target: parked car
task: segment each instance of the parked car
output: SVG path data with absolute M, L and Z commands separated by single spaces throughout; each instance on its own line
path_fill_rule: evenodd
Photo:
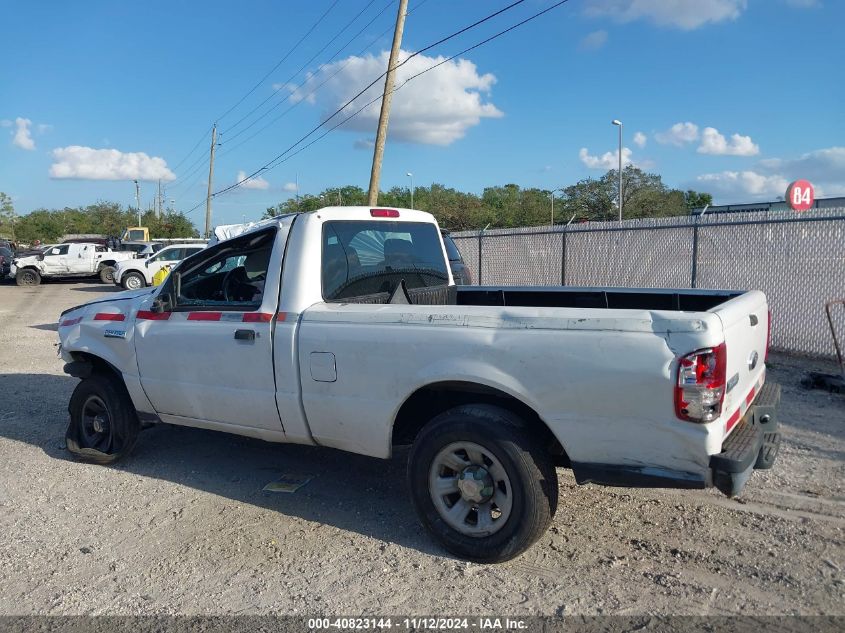
M 143 260 L 137 259 L 120 262 L 115 266 L 114 283 L 128 290 L 133 290 L 152 285 L 155 274 L 165 266 L 174 266 L 187 257 L 199 252 L 205 248 L 205 244 L 187 244 L 185 245 L 175 245 L 164 247 L 156 254 Z
M 10 275 L 12 262 L 14 258 L 12 250 L 8 247 L 0 245 L 0 281 L 9 275 Z
M 159 422 L 218 430 L 278 442 L 325 446 L 387 459 L 397 446 L 411 444 L 407 473 L 411 496 L 421 522 L 450 552 L 480 562 L 512 559 L 539 539 L 550 524 L 558 504 L 557 465 L 571 467 L 577 483 L 688 488 L 715 487 L 727 495 L 738 495 L 755 468 L 771 468 L 778 451 L 777 408 L 780 388 L 764 380 L 770 318 L 762 292 L 679 289 L 454 286 L 442 237 L 432 215 L 414 210 L 341 207 L 272 218 L 185 260 L 161 286 L 108 296 L 62 312 L 58 329 L 65 372 L 81 379 L 70 398 L 66 447 L 76 458 L 111 463 L 130 451 L 143 424 Z
M 145 259 L 153 255 L 159 251 L 164 247 L 164 244 L 157 242 L 141 242 L 121 242 L 119 250 L 128 251 L 132 251 L 137 259 Z
M 441 233 L 443 237 L 444 244 L 448 258 L 451 271 L 456 285 L 472 285 L 472 280 L 470 270 L 465 264 L 462 256 L 456 245 L 447 230 L 441 229 Z
M 115 252 L 99 244 L 91 243 L 67 243 L 53 246 L 37 255 L 18 257 L 14 260 L 16 281 L 18 286 L 30 286 L 40 284 L 43 278 L 59 278 L 99 276 L 104 283 L 112 283 L 113 279 L 114 267 L 117 262 L 134 258 L 134 254 L 130 252 Z

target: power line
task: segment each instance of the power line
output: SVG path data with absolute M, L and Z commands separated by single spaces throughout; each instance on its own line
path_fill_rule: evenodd
M 290 94 L 278 104 L 273 106 L 246 127 L 229 137 L 229 134 L 253 114 L 276 96 L 277 92 L 271 92 L 266 98 L 231 126 L 225 130 L 225 135 L 228 143 L 232 139 L 236 138 L 250 128 L 289 98 Z M 368 4 L 334 36 L 315 54 L 287 79 L 282 85 L 286 86 L 306 68 L 363 14 L 376 0 L 371 0 Z M 334 60 L 347 45 L 381 15 L 396 0 L 390 0 L 386 6 L 346 44 L 338 50 L 328 63 Z
M 237 102 L 216 119 L 218 121 L 224 118 L 236 108 L 256 90 L 262 85 L 265 80 L 273 74 L 316 28 L 334 8 L 338 4 L 339 0 L 335 0 L 310 28 L 273 67 L 270 71 L 269 71 Z
M 343 71 L 352 61 L 353 57 L 358 57 L 368 50 L 395 26 L 390 25 L 372 41 L 348 59 L 333 73 L 327 77 L 299 100 L 286 109 L 278 116 L 274 118 L 245 139 L 221 153 L 221 158 L 234 151 L 257 136 L 283 118 L 300 103 L 316 93 L 328 82 Z M 314 75 L 303 80 L 294 90 L 298 90 L 315 77 L 336 58 L 338 54 L 385 11 L 397 0 L 391 0 L 372 20 L 342 47 L 337 52 L 334 57 L 322 65 Z M 290 99 L 292 92 L 276 104 L 247 127 L 235 134 L 232 138 L 237 137 L 281 105 Z M 408 16 L 421 8 L 428 0 L 421 0 L 408 12 Z
M 186 156 L 174 167 L 172 169 L 174 172 L 193 154 L 200 145 L 205 138 L 208 133 L 211 129 L 210 125 L 203 133 L 203 134 Z
M 391 24 L 372 41 L 348 59 L 333 73 L 327 77 L 298 101 L 294 103 L 279 115 L 260 128 L 254 133 L 234 146 L 228 148 L 222 153 L 221 157 L 234 151 L 273 125 L 285 116 L 300 103 L 320 90 L 323 86 L 340 73 L 351 63 L 353 57 L 358 57 L 368 50 L 386 34 L 394 28 Z M 286 98 L 274 106 L 258 119 L 232 137 L 234 138 L 241 134 L 267 115 L 273 110 L 289 100 L 293 93 L 289 93 Z M 310 77 L 306 77 L 294 90 L 298 90 L 315 77 L 333 60 L 322 65 L 317 73 Z M 380 13 L 380 14 L 396 1 L 391 0 Z M 422 5 L 426 0 L 422 0 L 416 8 Z
M 526 1 L 524 0 L 516 0 L 515 2 L 456 32 L 446 37 L 411 54 L 391 70 L 395 70 L 401 67 L 417 56 L 439 44 L 443 43 L 466 32 L 470 29 L 478 26 L 514 7 Z M 386 75 L 388 71 L 386 70 L 372 81 L 365 87 L 328 117 L 321 123 L 314 128 L 287 150 L 272 160 L 271 163 L 286 153 L 326 124 L 362 95 Z M 217 193 L 222 193 L 243 183 L 265 169 L 261 168 L 243 180 Z
M 260 168 L 239 181 L 216 192 L 211 196 L 215 197 L 238 187 L 252 178 L 285 162 L 314 144 L 342 125 L 350 120 L 381 99 L 383 95 L 378 96 L 304 146 L 291 153 L 294 148 L 322 127 L 370 88 L 379 79 L 384 76 L 385 72 L 357 94 L 328 118 L 284 151 Z M 480 47 L 522 26 L 570 1 L 560 0 L 554 4 L 503 30 L 413 75 L 391 91 L 395 92 L 399 90 L 412 80 L 456 58 Z M 525 0 L 519 0 L 499 11 L 437 42 L 442 43 L 451 39 L 517 5 Z M 399 64 L 394 68 L 399 68 L 413 57 L 432 48 L 436 43 L 418 51 Z M 204 201 L 187 212 L 191 213 L 202 205 Z

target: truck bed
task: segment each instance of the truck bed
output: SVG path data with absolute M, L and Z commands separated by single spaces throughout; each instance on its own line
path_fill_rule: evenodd
M 692 311 L 698 312 L 710 310 L 742 294 L 742 291 L 657 289 L 623 288 L 503 286 L 457 286 L 457 305 L 590 308 Z

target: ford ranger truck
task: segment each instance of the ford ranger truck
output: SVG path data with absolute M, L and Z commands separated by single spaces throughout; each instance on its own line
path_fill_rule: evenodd
M 528 549 L 550 525 L 558 505 L 557 467 L 571 468 L 578 483 L 693 489 L 713 487 L 730 496 L 739 494 L 755 468 L 771 468 L 778 451 L 778 386 L 765 380 L 770 318 L 762 292 L 679 289 L 455 286 L 437 222 L 424 211 L 360 207 L 327 208 L 312 213 L 277 216 L 183 260 L 161 286 L 114 294 L 63 312 L 58 329 L 65 372 L 80 379 L 69 402 L 68 449 L 80 459 L 107 464 L 128 454 L 144 425 L 160 422 L 221 431 L 270 441 L 330 447 L 382 459 L 390 458 L 397 446 L 410 446 L 407 471 L 410 493 L 420 521 L 448 551 L 476 562 L 509 560 Z

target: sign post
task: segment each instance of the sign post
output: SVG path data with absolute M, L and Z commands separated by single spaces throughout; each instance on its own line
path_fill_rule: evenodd
M 787 189 L 785 198 L 790 208 L 795 211 L 802 212 L 811 208 L 815 202 L 814 197 L 814 190 L 812 184 L 806 180 L 796 180 L 790 184 Z

